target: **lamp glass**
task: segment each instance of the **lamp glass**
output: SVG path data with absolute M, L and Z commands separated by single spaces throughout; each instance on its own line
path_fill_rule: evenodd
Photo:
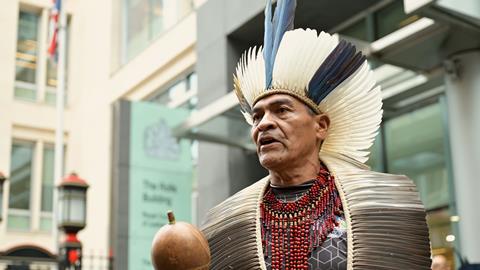
M 70 225 L 77 224 L 81 227 L 85 225 L 86 201 L 86 190 L 81 189 L 74 187 L 65 186 L 60 188 L 59 197 L 60 201 L 59 214 L 59 225 L 61 226 L 66 224 Z
M 71 222 L 84 224 L 85 222 L 85 193 L 80 191 L 74 190 L 72 190 L 70 198 L 70 216 L 69 218 Z

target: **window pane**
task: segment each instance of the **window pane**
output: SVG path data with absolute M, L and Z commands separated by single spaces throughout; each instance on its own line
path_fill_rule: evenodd
M 148 45 L 149 37 L 149 23 L 150 15 L 149 17 L 150 9 L 149 0 L 125 0 L 126 16 L 126 27 L 127 57 L 129 59 L 140 52 Z
M 383 172 L 382 157 L 382 152 L 381 154 L 382 149 L 381 147 L 382 143 L 381 139 L 382 139 L 380 131 L 379 133 L 376 137 L 374 143 L 370 149 L 370 155 L 368 160 L 366 164 L 371 167 L 371 170 L 379 172 Z
M 44 148 L 43 158 L 42 179 L 42 183 L 41 206 L 41 212 L 52 212 L 53 200 L 54 176 L 54 150 L 53 146 L 47 145 Z
M 190 74 L 187 76 L 188 87 L 187 85 L 188 90 L 192 90 L 197 91 L 198 87 L 198 78 L 196 72 L 194 72 Z
M 449 205 L 449 201 L 448 176 L 445 163 L 444 142 L 444 137 L 440 105 L 437 103 L 390 120 L 385 123 L 386 141 L 386 149 L 388 162 L 387 166 L 389 173 L 400 174 L 407 174 L 416 184 L 421 198 L 427 209 L 431 209 Z
M 34 144 L 31 143 L 12 144 L 11 163 L 10 180 L 9 208 L 30 210 L 31 181 L 32 175 L 32 168 L 33 150 Z
M 165 90 L 161 89 L 156 91 L 158 94 L 153 95 L 148 101 L 166 105 L 172 102 L 178 108 L 184 108 L 190 110 L 195 110 L 198 100 L 195 92 L 197 89 L 197 76 L 195 72 L 189 74 L 185 77 L 177 81 L 171 86 Z
M 187 91 L 187 81 L 186 79 L 178 82 L 174 85 L 168 90 L 169 100 L 169 101 L 173 101 L 178 99 L 185 95 L 185 94 Z
M 177 82 L 166 90 L 157 95 L 150 99 L 150 101 L 166 105 L 170 102 L 182 97 L 186 93 L 187 89 L 187 84 L 186 79 L 183 79 Z
M 419 19 L 418 15 L 413 15 L 413 16 L 405 14 L 404 10 L 403 1 L 393 1 L 391 4 L 380 10 L 375 14 L 376 38 L 377 39 L 381 38 Z
M 17 39 L 16 66 L 16 81 L 30 84 L 30 87 L 23 85 L 17 85 L 15 92 L 16 97 L 31 99 L 35 97 L 36 69 L 37 65 L 38 43 L 39 14 L 22 11 L 20 10 L 19 17 Z
M 41 217 L 40 222 L 40 230 L 44 232 L 51 232 L 52 228 L 52 217 Z
M 47 86 L 53 87 L 52 88 L 54 91 L 57 86 L 57 67 L 56 63 L 54 63 L 52 59 L 48 59 L 47 64 L 47 78 L 46 82 Z
M 164 6 L 163 4 L 164 0 L 149 0 L 151 8 L 149 16 L 150 16 L 151 26 L 150 34 L 150 38 L 153 38 L 159 35 L 163 30 L 165 26 L 164 21 L 165 16 L 163 16 L 164 14 Z M 168 0 L 165 1 L 168 2 Z
M 126 58 L 123 61 L 131 59 L 148 46 L 151 42 L 165 31 L 173 26 L 180 20 L 192 11 L 193 7 L 192 0 L 123 0 L 124 15 L 122 25 L 125 25 L 125 29 L 122 29 L 124 34 Z
M 367 32 L 366 21 L 367 20 L 363 19 L 353 24 L 339 32 L 339 34 L 349 37 L 365 41 L 368 41 Z
M 57 62 L 53 58 L 49 57 L 47 61 L 46 68 L 46 91 L 45 102 L 50 105 L 56 105 L 57 76 Z M 69 52 L 70 30 L 70 22 L 69 19 L 67 23 L 66 36 L 66 52 L 65 67 L 66 71 L 65 72 L 65 102 L 66 100 L 66 94 L 68 83 L 68 65 L 69 63 L 68 58 Z M 51 44 L 47 44 L 48 47 Z M 50 40 L 47 41 L 50 43 Z
M 7 226 L 10 231 L 10 229 L 22 231 L 26 231 L 30 230 L 30 215 L 28 211 L 15 211 L 15 213 L 9 213 L 8 218 Z

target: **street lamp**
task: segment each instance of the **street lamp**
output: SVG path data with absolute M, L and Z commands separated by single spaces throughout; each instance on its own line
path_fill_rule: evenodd
M 60 269 L 81 269 L 82 246 L 81 242 L 77 239 L 77 233 L 86 226 L 86 193 L 89 185 L 75 173 L 71 173 L 58 185 L 59 199 L 58 228 L 64 231 L 66 235 L 64 242 L 60 246 L 59 257 L 60 255 Z
M 3 185 L 7 178 L 6 178 L 2 172 L 0 172 L 0 222 L 2 221 L 3 211 Z

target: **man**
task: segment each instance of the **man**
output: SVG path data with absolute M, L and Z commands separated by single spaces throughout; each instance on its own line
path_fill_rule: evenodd
M 224 201 L 209 212 L 203 230 L 209 242 L 212 255 L 211 269 L 426 269 L 430 269 L 430 249 L 424 209 L 415 190 L 414 184 L 407 177 L 371 172 L 365 164 L 382 117 L 380 88 L 375 86 L 371 71 L 365 59 L 353 46 L 326 33 L 300 29 L 292 30 L 295 1 L 279 0 L 272 22 L 270 0 L 265 11 L 265 32 L 264 47 L 258 50 L 250 49 L 241 59 L 234 79 L 236 92 L 245 118 L 252 126 L 251 132 L 261 164 L 269 171 L 269 175 Z

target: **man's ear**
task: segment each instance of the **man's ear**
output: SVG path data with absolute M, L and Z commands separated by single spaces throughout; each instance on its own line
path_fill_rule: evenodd
M 330 121 L 329 117 L 325 114 L 322 113 L 322 114 L 315 115 L 315 120 L 317 124 L 317 129 L 316 134 L 317 132 L 317 138 L 321 141 L 323 141 L 326 137 L 328 132 L 329 124 L 330 126 Z

